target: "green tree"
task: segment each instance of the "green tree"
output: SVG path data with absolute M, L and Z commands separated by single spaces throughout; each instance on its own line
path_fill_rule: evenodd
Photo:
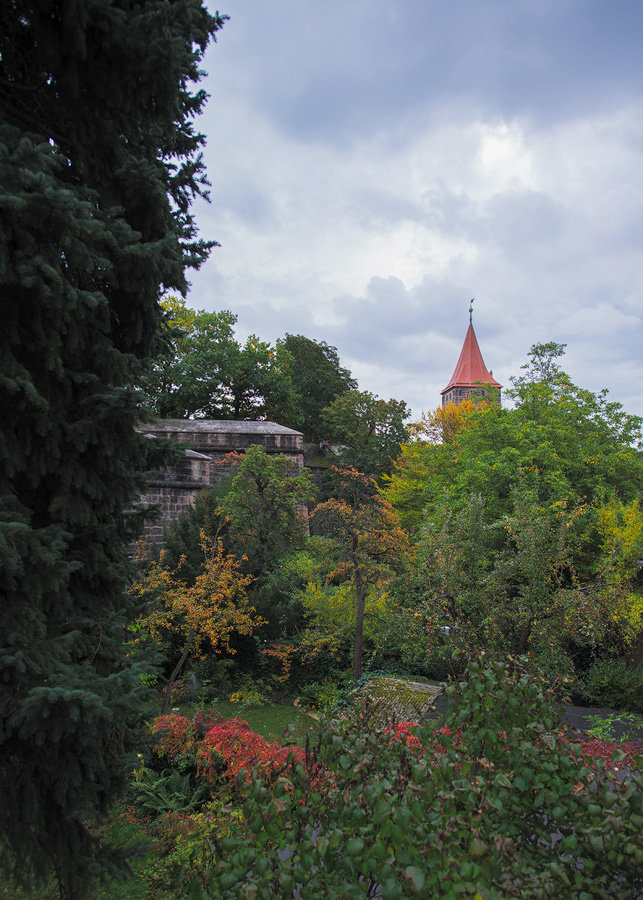
M 250 446 L 243 455 L 236 453 L 236 463 L 228 488 L 220 502 L 219 509 L 227 524 L 226 545 L 241 557 L 246 557 L 246 569 L 255 576 L 268 575 L 283 554 L 303 544 L 308 529 L 307 504 L 314 499 L 315 490 L 307 470 L 301 469 L 287 456 L 266 454 L 262 446 Z
M 416 439 L 405 447 L 382 493 L 400 509 L 403 522 L 416 528 L 419 566 L 416 579 L 409 582 L 403 601 L 409 633 L 427 642 L 428 654 L 446 653 L 448 647 L 490 647 L 515 652 L 529 652 L 547 667 L 578 675 L 575 653 L 580 661 L 594 653 L 623 652 L 640 629 L 640 600 L 628 582 L 636 571 L 643 535 L 639 508 L 643 471 L 643 460 L 635 445 L 641 438 L 641 419 L 625 414 L 620 405 L 607 402 L 605 391 L 597 395 L 576 387 L 557 364 L 564 348 L 556 344 L 533 346 L 524 374 L 513 380 L 514 409 L 502 409 L 493 403 L 471 411 L 443 444 Z
M 202 140 L 192 122 L 207 97 L 192 85 L 200 80 L 199 60 L 224 19 L 209 14 L 199 0 L 173 3 L 90 0 L 4 2 L 0 9 L 0 290 L 3 300 L 0 370 L 3 435 L 0 445 L 0 757 L 0 851 L 3 865 L 26 881 L 56 875 L 63 898 L 81 898 L 91 873 L 118 862 L 118 854 L 100 845 L 88 826 L 122 788 L 127 753 L 134 749 L 140 696 L 136 667 L 125 657 L 123 611 L 128 572 L 125 542 L 131 538 L 135 517 L 128 513 L 142 483 L 136 472 L 152 467 L 150 443 L 134 431 L 142 413 L 130 384 L 138 377 L 139 361 L 156 351 L 160 326 L 159 297 L 163 290 L 186 291 L 185 266 L 201 264 L 210 246 L 197 240 L 190 212 L 191 197 L 206 190 L 200 155 Z
M 322 411 L 339 396 L 348 391 L 357 389 L 357 383 L 348 369 L 341 366 L 337 349 L 323 341 L 319 342 L 301 335 L 288 335 L 278 343 L 291 354 L 293 361 L 293 380 L 299 396 L 303 419 L 302 427 L 305 439 L 312 442 L 321 441 L 327 436 L 322 420 Z
M 222 482 L 200 492 L 191 508 L 166 529 L 165 564 L 176 571 L 176 577 L 188 584 L 192 584 L 203 568 L 202 534 L 212 541 L 221 539 L 227 551 L 236 555 L 243 573 L 254 577 L 250 592 L 254 604 L 268 621 L 270 629 L 283 629 L 292 618 L 284 592 L 289 592 L 294 578 L 282 565 L 284 558 L 304 547 L 308 530 L 308 504 L 314 500 L 316 490 L 306 469 L 299 469 L 289 457 L 266 453 L 263 447 L 254 444 L 244 454 L 236 453 L 227 455 L 232 470 Z M 294 617 L 300 625 L 301 613 L 293 612 Z
M 166 297 L 162 304 L 166 313 L 168 329 L 165 355 L 154 360 L 142 383 L 152 407 L 161 418 L 190 418 L 272 420 L 297 428 L 301 422 L 299 399 L 293 383 L 293 360 L 287 349 L 279 343 L 275 347 L 251 335 L 243 346 L 234 337 L 234 327 L 238 317 L 229 311 L 212 313 L 188 308 L 182 298 Z
M 389 472 L 400 451 L 401 445 L 408 440 L 408 433 L 403 421 L 410 416 L 405 402 L 392 399 L 385 401 L 370 393 L 353 390 L 340 395 L 322 412 L 322 420 L 328 439 L 339 444 L 342 448 L 338 453 L 342 464 L 354 467 L 367 474 L 378 476 Z
M 618 403 L 608 403 L 606 391 L 595 394 L 576 387 L 555 361 L 563 351 L 559 344 L 534 345 L 523 376 L 512 379 L 515 407 L 511 409 L 489 404 L 470 413 L 449 443 L 414 441 L 403 451 L 384 489 L 384 495 L 397 505 L 405 521 L 418 524 L 423 517 L 438 522 L 444 505 L 456 512 L 466 507 L 473 496 L 482 496 L 486 523 L 496 522 L 513 511 L 513 490 L 520 486 L 529 489 L 543 508 L 564 500 L 569 509 L 585 504 L 588 513 L 574 522 L 575 536 L 582 534 L 583 540 L 577 542 L 572 562 L 583 581 L 597 578 L 602 553 L 598 511 L 604 503 L 629 503 L 640 498 L 643 485 L 643 458 L 637 447 L 641 440 L 641 418 L 626 414 Z

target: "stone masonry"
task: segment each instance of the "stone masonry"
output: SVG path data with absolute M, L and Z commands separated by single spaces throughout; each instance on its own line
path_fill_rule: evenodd
M 184 459 L 178 463 L 162 469 L 149 480 L 149 491 L 140 498 L 142 506 L 159 505 L 161 512 L 160 519 L 145 524 L 145 544 L 163 546 L 163 528 L 191 506 L 198 491 L 222 480 L 231 470 L 231 464 L 226 458 L 230 452 L 243 452 L 251 446 L 260 444 L 267 453 L 281 454 L 291 458 L 299 469 L 304 466 L 303 434 L 272 422 L 161 419 L 152 425 L 145 424 L 140 430 L 152 438 L 161 437 L 176 441 L 186 447 Z

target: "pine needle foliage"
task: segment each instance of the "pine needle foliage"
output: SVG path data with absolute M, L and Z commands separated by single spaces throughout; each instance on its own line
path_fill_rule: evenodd
M 127 513 L 142 483 L 138 473 L 152 466 L 152 443 L 134 432 L 141 415 L 133 385 L 142 362 L 158 349 L 162 324 L 158 301 L 163 290 L 186 291 L 185 268 L 202 263 L 211 245 L 197 239 L 189 202 L 206 189 L 199 152 L 203 141 L 191 122 L 205 101 L 205 93 L 191 88 L 200 78 L 198 63 L 223 18 L 209 15 L 200 0 L 8 0 L 0 6 L 0 299 L 3 325 L 0 335 L 0 758 L 0 850 L 2 865 L 29 882 L 55 875 L 62 898 L 82 898 L 91 876 L 119 864 L 115 854 L 97 845 L 90 826 L 121 788 L 126 756 L 134 747 L 140 698 L 136 668 L 123 656 L 123 605 L 129 570 L 125 549 L 136 517 Z

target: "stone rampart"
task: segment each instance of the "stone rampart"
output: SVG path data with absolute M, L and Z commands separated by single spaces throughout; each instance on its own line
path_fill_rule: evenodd
M 141 431 L 153 437 L 167 438 L 185 446 L 185 459 L 161 470 L 150 479 L 148 492 L 139 499 L 144 507 L 155 505 L 160 507 L 160 518 L 145 524 L 144 543 L 163 547 L 163 528 L 193 504 L 196 493 L 214 483 L 219 483 L 232 467 L 225 459 L 232 452 L 244 453 L 250 446 L 261 445 L 267 453 L 282 454 L 290 458 L 299 469 L 304 465 L 303 436 L 300 432 L 269 422 L 164 419 L 150 425 L 141 426 Z

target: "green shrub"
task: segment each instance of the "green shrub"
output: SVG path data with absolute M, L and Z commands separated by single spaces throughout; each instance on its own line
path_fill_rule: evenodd
M 624 659 L 609 658 L 594 661 L 587 673 L 584 680 L 584 687 L 589 703 L 594 706 L 626 710 L 637 712 L 643 712 L 643 667 L 633 668 L 629 667 Z
M 463 684 L 448 689 L 454 702 L 449 720 L 438 732 L 419 727 L 409 739 L 375 729 L 365 711 L 356 726 L 340 720 L 321 730 L 316 752 L 308 752 L 305 765 L 294 763 L 271 784 L 256 780 L 245 788 L 244 823 L 234 826 L 230 837 L 216 841 L 217 857 L 195 899 L 287 898 L 337 900 L 380 896 L 385 900 L 407 897 L 482 897 L 488 900 L 516 897 L 544 900 L 551 897 L 634 900 L 643 891 L 643 777 L 636 773 L 619 785 L 598 761 L 595 770 L 585 764 L 579 745 L 570 744 L 559 729 L 558 690 L 530 675 L 518 661 L 483 656 L 469 664 Z
M 333 710 L 353 688 L 353 682 L 351 673 L 336 674 L 332 677 L 325 677 L 322 682 L 314 682 L 305 686 L 300 693 L 301 705 L 323 713 L 331 714 Z
M 202 882 L 206 868 L 213 863 L 214 858 L 208 839 L 208 834 L 215 829 L 223 835 L 227 832 L 229 815 L 224 818 L 208 805 L 202 812 L 194 814 L 175 812 L 163 817 L 155 828 L 157 858 L 150 860 L 142 872 L 146 887 L 145 900 L 185 900 L 191 882 L 195 879 Z

